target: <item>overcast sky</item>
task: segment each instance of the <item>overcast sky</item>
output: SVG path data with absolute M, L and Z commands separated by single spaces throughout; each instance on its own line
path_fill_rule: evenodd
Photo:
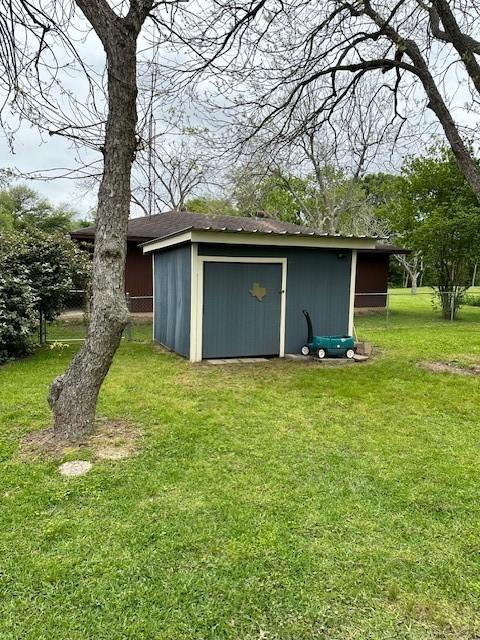
M 0 137 L 0 168 L 13 168 L 25 173 L 43 171 L 51 168 L 72 166 L 72 152 L 66 140 L 60 137 L 52 137 L 43 143 L 37 128 L 32 126 L 23 125 L 15 138 L 14 153 L 10 149 L 5 136 Z M 87 188 L 79 181 L 68 179 L 57 179 L 55 180 L 29 180 L 25 182 L 57 205 L 65 203 L 79 212 L 82 216 L 88 213 L 96 205 L 96 194 Z
M 75 155 L 66 139 L 56 136 L 42 138 L 37 128 L 24 122 L 15 136 L 13 154 L 0 128 L 0 169 L 11 168 L 23 173 L 36 172 L 43 172 L 60 167 L 75 167 Z M 57 205 L 66 203 L 84 216 L 96 206 L 96 189 L 86 185 L 79 180 L 63 179 L 45 181 L 33 179 L 27 183 Z M 465 113 L 462 108 L 464 104 L 470 102 L 470 97 L 466 88 L 453 68 L 446 75 L 444 88 L 448 97 L 454 97 L 453 101 L 463 113 L 454 113 L 460 120 L 474 127 L 479 121 L 476 113 Z M 82 37 L 78 44 L 84 60 L 101 75 L 104 68 L 104 54 L 102 46 L 94 34 L 85 32 L 85 23 L 82 17 Z M 81 101 L 87 85 L 84 78 L 71 74 L 65 78 L 66 85 Z M 407 148 L 408 153 L 423 153 L 428 143 L 419 137 Z M 374 167 L 379 170 L 391 170 L 392 166 Z M 90 155 L 91 160 L 96 156 Z M 445 63 L 449 62 L 448 57 Z
M 11 168 L 23 174 L 34 173 L 48 175 L 50 170 L 65 168 L 74 169 L 79 166 L 75 150 L 66 138 L 55 135 L 41 134 L 38 128 L 25 121 L 19 125 L 18 120 L 14 113 L 3 111 L 2 116 L 10 127 L 15 130 L 19 127 L 14 136 L 12 152 L 5 133 L 0 127 L 0 169 Z M 73 114 L 72 120 L 80 124 L 89 120 L 82 111 L 82 105 L 88 105 L 89 85 L 84 74 L 74 69 L 79 66 L 72 60 L 71 54 L 66 53 L 64 47 L 51 40 L 57 63 L 64 67 L 60 73 L 62 91 L 54 88 L 49 91 L 49 96 L 53 103 L 60 105 L 65 114 Z M 76 179 L 34 180 L 20 178 L 16 183 L 26 183 L 57 205 L 66 203 L 83 217 L 96 206 L 96 190 Z M 90 68 L 92 77 L 100 83 L 105 66 L 105 56 L 103 48 L 95 33 L 88 27 L 83 15 L 79 13 L 70 22 L 70 34 L 83 63 Z M 70 91 L 79 102 L 77 111 L 73 111 L 67 97 L 63 97 Z M 81 152 L 86 160 L 93 161 L 100 154 L 85 150 Z M 95 95 L 101 108 L 103 95 L 100 91 Z M 47 64 L 53 60 L 44 53 L 44 59 Z M 43 73 L 42 76 L 46 81 L 51 75 Z M 56 171 L 50 174 L 65 174 L 65 171 Z M 46 120 L 46 128 L 51 128 Z M 61 116 L 58 122 L 62 123 Z

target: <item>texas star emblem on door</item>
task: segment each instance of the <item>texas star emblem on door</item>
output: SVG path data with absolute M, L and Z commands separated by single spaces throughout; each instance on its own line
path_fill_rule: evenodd
M 280 329 L 282 270 L 282 264 L 258 263 L 204 262 L 203 310 L 203 339 L 202 352 L 203 358 L 218 358 L 278 355 L 280 347 Z

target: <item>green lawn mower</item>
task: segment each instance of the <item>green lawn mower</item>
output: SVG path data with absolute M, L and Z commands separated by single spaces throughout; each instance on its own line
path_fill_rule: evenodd
M 328 356 L 335 357 L 345 357 L 353 360 L 356 350 L 353 336 L 314 336 L 311 319 L 307 310 L 302 311 L 306 319 L 308 332 L 306 344 L 301 349 L 302 355 L 316 354 L 320 360 Z

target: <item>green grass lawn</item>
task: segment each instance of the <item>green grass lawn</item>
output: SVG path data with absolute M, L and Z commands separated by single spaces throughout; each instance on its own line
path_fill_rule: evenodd
M 61 350 L 46 348 L 26 360 L 0 367 L 0 636 L 1 640 L 234 639 L 475 639 L 480 635 L 480 453 L 479 378 L 429 373 L 417 365 L 422 360 L 456 360 L 465 364 L 480 361 L 480 308 L 465 308 L 455 324 L 435 319 L 430 302 L 406 295 L 392 299 L 392 321 L 388 330 L 381 315 L 356 318 L 358 335 L 377 344 L 379 355 L 368 364 L 338 367 L 290 362 L 224 366 L 192 365 L 145 342 L 123 342 L 101 394 L 98 414 L 111 419 L 128 419 L 144 433 L 139 455 L 124 461 L 96 463 L 88 476 L 66 480 L 57 473 L 58 462 L 20 462 L 17 453 L 21 436 L 50 422 L 45 398 L 49 381 L 63 370 L 79 344 Z

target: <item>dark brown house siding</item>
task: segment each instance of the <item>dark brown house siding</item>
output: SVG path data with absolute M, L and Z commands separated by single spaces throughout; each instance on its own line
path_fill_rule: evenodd
M 156 238 L 161 238 L 190 229 L 205 230 L 210 229 L 222 231 L 227 229 L 238 232 L 245 231 L 278 234 L 290 234 L 325 235 L 315 230 L 270 219 L 246 218 L 223 216 L 209 216 L 182 211 L 173 211 L 140 218 L 133 218 L 129 221 L 126 266 L 126 275 L 125 290 L 131 297 L 152 296 L 152 264 L 150 255 L 143 255 L 143 250 L 137 245 Z M 410 250 L 379 242 L 374 250 L 358 250 L 357 258 L 356 293 L 387 293 L 389 270 L 389 256 L 395 254 L 407 254 Z M 384 307 L 386 303 L 386 295 L 355 295 L 355 307 Z M 72 239 L 82 242 L 94 243 L 95 227 L 91 226 L 71 233 Z M 138 312 L 151 312 L 153 307 L 152 300 L 147 298 L 142 300 L 132 300 L 131 310 Z
M 125 283 L 125 290 L 131 297 L 144 296 L 152 296 L 153 287 L 152 268 L 152 258 L 151 254 L 143 254 L 143 250 L 137 246 L 138 242 L 128 242 L 127 249 Z M 152 312 L 153 307 L 151 298 L 149 299 L 131 301 L 131 310 L 137 312 Z
M 150 298 L 139 300 L 132 299 L 131 304 L 131 311 L 136 312 L 152 312 L 153 308 L 153 301 L 151 297 L 153 295 L 152 260 L 151 255 L 144 255 L 142 249 L 138 247 L 139 240 L 127 241 L 127 249 L 125 279 L 125 292 L 134 298 L 136 297 L 149 296 Z M 79 231 L 71 234 L 73 239 L 81 243 L 83 248 L 93 253 L 93 238 Z
M 384 307 L 386 304 L 386 295 L 357 295 L 368 293 L 386 293 L 388 288 L 389 264 L 389 254 L 381 253 L 377 254 L 373 253 L 362 253 L 358 252 L 357 261 L 355 308 L 376 307 Z

